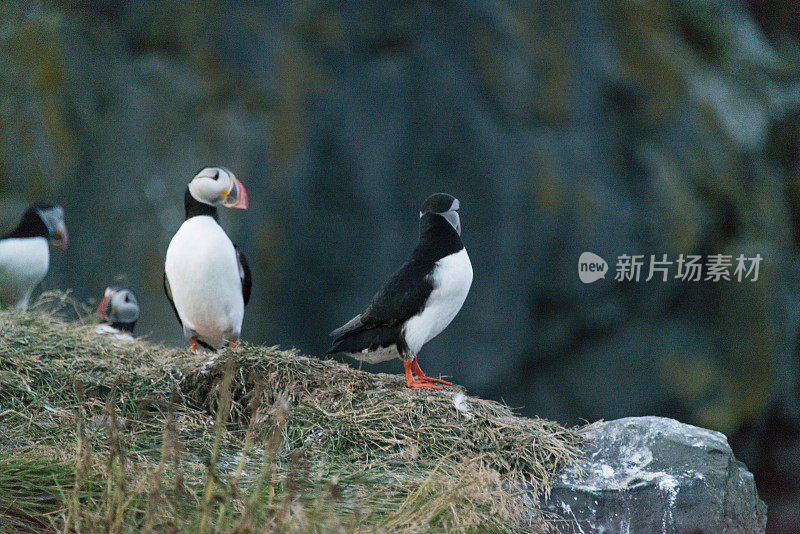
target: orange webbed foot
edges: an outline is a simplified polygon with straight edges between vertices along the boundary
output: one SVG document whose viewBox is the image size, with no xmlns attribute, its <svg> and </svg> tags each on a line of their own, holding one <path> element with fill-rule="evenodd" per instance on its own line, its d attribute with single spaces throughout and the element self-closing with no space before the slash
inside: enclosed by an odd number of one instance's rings
<svg viewBox="0 0 800 534">
<path fill-rule="evenodd" d="M 429 388 L 440 389 L 440 387 L 434 384 L 417 380 L 407 381 L 407 387 L 416 388 Z"/>
<path fill-rule="evenodd" d="M 450 382 L 440 379 L 426 376 L 419 366 L 416 355 L 415 355 L 411 363 L 414 372 L 416 376 L 419 381 L 436 383 L 445 385 L 450 386 L 454 386 L 454 384 Z"/>
<path fill-rule="evenodd" d="M 405 374 L 406 375 L 407 387 L 425 387 L 437 389 L 441 389 L 437 385 L 419 380 L 414 378 L 412 372 L 412 362 L 404 360 Z"/>
<path fill-rule="evenodd" d="M 193 337 L 189 339 L 191 352 L 196 353 L 197 351 L 197 341 L 196 337 Z"/>
</svg>

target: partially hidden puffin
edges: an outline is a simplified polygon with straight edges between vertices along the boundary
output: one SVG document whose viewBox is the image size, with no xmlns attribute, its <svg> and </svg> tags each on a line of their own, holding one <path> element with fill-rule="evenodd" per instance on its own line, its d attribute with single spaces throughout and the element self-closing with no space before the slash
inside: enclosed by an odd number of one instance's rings
<svg viewBox="0 0 800 534">
<path fill-rule="evenodd" d="M 190 182 L 185 193 L 185 221 L 170 242 L 166 255 L 164 281 L 164 289 L 194 353 L 198 343 L 210 349 L 216 349 L 224 345 L 235 347 L 240 337 L 245 306 L 248 302 L 252 286 L 250 270 L 244 255 L 231 241 L 218 222 L 217 206 L 245 209 L 249 206 L 245 188 L 232 172 L 223 167 L 208 167 L 201 170 Z"/>
<path fill-rule="evenodd" d="M 49 268 L 49 254 L 48 241 L 65 251 L 69 241 L 64 219 L 64 211 L 62 207 L 40 202 L 26 209 L 16 229 L 0 239 L 0 308 L 15 306 L 23 310 L 27 308 L 33 291 L 46 275 Z"/>
<path fill-rule="evenodd" d="M 419 215 L 420 240 L 410 258 L 375 295 L 365 311 L 331 333 L 335 339 L 327 354 L 344 352 L 355 358 L 374 363 L 398 357 L 403 360 L 408 387 L 437 387 L 435 383 L 453 385 L 449 382 L 425 376 L 417 361 L 417 354 L 424 344 L 444 330 L 462 307 L 472 283 L 473 271 L 469 257 L 460 237 L 459 200 L 447 194 L 437 193 L 425 200 Z"/>
<path fill-rule="evenodd" d="M 97 308 L 97 314 L 103 322 L 96 327 L 95 331 L 99 333 L 110 334 L 116 338 L 125 341 L 134 341 L 133 332 L 140 313 L 139 305 L 134 294 L 130 289 L 113 286 L 107 288 Z"/>
</svg>

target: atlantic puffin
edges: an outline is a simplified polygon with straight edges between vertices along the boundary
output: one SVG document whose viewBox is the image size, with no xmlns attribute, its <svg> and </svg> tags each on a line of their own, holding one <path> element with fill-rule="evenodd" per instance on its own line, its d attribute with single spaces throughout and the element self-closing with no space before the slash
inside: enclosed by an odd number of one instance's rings
<svg viewBox="0 0 800 534">
<path fill-rule="evenodd" d="M 99 303 L 96 313 L 103 322 L 96 327 L 95 331 L 99 333 L 110 334 L 116 338 L 125 341 L 134 341 L 133 332 L 140 313 L 138 302 L 133 292 L 129 289 L 115 286 L 105 288 L 104 296 Z"/>
<path fill-rule="evenodd" d="M 403 360 L 407 386 L 439 388 L 435 384 L 453 385 L 449 382 L 425 376 L 418 363 L 417 355 L 422 346 L 445 329 L 463 306 L 473 279 L 473 269 L 467 252 L 461 240 L 461 227 L 459 215 L 459 200 L 448 194 L 438 193 L 426 199 L 419 214 L 420 239 L 410 258 L 383 286 L 375 295 L 366 310 L 332 332 L 334 342 L 326 354 L 346 353 L 355 358 L 372 363 L 376 363 L 398 357 Z"/>
<path fill-rule="evenodd" d="M 206 167 L 193 177 L 185 192 L 185 221 L 170 242 L 166 255 L 164 279 L 164 290 L 182 327 L 185 338 L 189 341 L 192 352 L 196 352 L 198 343 L 212 350 L 225 345 L 235 347 L 240 337 L 245 307 L 249 300 L 252 285 L 250 270 L 244 254 L 233 244 L 218 222 L 217 206 L 245 209 L 249 206 L 245 188 L 232 172 L 223 167 Z"/>
<path fill-rule="evenodd" d="M 15 306 L 23 310 L 27 308 L 33 291 L 46 275 L 49 268 L 49 254 L 48 241 L 63 250 L 67 248 L 69 241 L 64 219 L 64 211 L 62 207 L 40 202 L 33 205 L 26 210 L 16 228 L 0 240 L 0 308 Z"/>
</svg>

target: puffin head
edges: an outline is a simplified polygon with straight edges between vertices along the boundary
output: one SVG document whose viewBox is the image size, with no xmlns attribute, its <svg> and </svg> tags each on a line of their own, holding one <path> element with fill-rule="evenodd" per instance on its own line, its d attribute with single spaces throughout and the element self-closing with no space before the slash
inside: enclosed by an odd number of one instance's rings
<svg viewBox="0 0 800 534">
<path fill-rule="evenodd" d="M 34 211 L 42 221 L 47 228 L 48 236 L 53 244 L 63 250 L 67 249 L 69 242 L 69 238 L 65 222 L 65 216 L 64 209 L 59 205 L 54 206 L 43 202 L 40 202 L 29 208 Z"/>
<path fill-rule="evenodd" d="M 119 287 L 107 287 L 104 296 L 100 302 L 97 309 L 97 314 L 103 321 L 111 323 L 131 324 L 137 322 L 139 315 L 139 308 L 137 300 L 135 296 L 131 290 Z"/>
<path fill-rule="evenodd" d="M 427 198 L 423 204 L 420 213 L 420 218 L 424 215 L 430 213 L 436 214 L 444 218 L 456 231 L 460 236 L 461 232 L 461 228 L 458 210 L 460 206 L 459 200 L 449 194 L 443 193 L 436 193 Z"/>
<path fill-rule="evenodd" d="M 246 209 L 248 205 L 248 198 L 245 188 L 232 172 L 223 167 L 206 167 L 196 174 L 190 182 L 188 188 L 192 197 L 198 201 L 213 206 L 221 206 L 232 208 Z"/>
</svg>

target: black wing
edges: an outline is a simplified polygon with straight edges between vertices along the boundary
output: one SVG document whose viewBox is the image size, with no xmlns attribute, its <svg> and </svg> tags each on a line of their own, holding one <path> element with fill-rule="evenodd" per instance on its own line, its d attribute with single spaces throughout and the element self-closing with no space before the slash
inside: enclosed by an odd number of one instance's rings
<svg viewBox="0 0 800 534">
<path fill-rule="evenodd" d="M 250 297 L 252 286 L 252 281 L 251 272 L 246 258 L 237 245 L 233 245 L 236 251 L 239 268 L 240 279 L 242 284 L 242 290 L 245 307 L 248 304 Z"/>
<path fill-rule="evenodd" d="M 412 260 L 403 265 L 374 296 L 370 304 L 364 312 L 341 327 L 333 331 L 330 335 L 340 338 L 361 331 L 378 327 L 396 327 L 418 313 L 423 307 L 433 289 L 433 281 L 430 275 L 433 269 L 434 264 L 429 265 L 418 262 Z"/>
<path fill-rule="evenodd" d="M 172 308 L 179 323 L 183 327 L 182 322 L 175 306 L 171 292 L 171 289 L 167 278 L 166 271 L 163 276 L 163 285 L 165 293 Z"/>
</svg>

